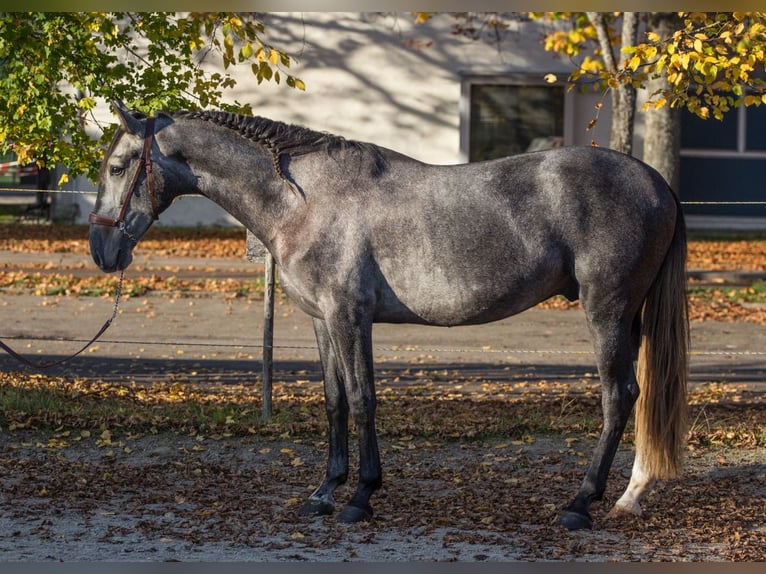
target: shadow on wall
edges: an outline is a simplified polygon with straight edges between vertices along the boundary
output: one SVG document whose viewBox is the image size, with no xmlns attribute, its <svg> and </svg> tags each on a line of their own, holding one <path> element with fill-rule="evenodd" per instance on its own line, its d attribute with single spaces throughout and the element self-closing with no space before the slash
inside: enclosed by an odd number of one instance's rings
<svg viewBox="0 0 766 574">
<path fill-rule="evenodd" d="M 446 14 L 437 16 L 428 25 L 416 26 L 410 14 L 347 13 L 264 14 L 267 40 L 293 54 L 299 62 L 291 71 L 306 82 L 307 91 L 294 93 L 274 84 L 257 86 L 245 76 L 246 70 L 239 70 L 236 100 L 253 102 L 254 113 L 385 146 L 430 163 L 456 163 L 459 159 L 461 75 L 525 73 L 541 76 L 548 72 L 568 73 L 569 66 L 531 39 L 540 37 L 536 23 L 521 23 L 506 33 L 499 45 L 469 39 L 452 33 L 453 17 Z"/>
</svg>

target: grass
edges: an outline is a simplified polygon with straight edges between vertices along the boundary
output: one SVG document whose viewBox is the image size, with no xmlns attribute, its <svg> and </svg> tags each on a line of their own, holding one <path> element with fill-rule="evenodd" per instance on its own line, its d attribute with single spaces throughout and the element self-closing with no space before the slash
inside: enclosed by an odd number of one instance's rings
<svg viewBox="0 0 766 574">
<path fill-rule="evenodd" d="M 260 386 L 219 386 L 161 382 L 152 385 L 102 383 L 98 381 L 0 372 L 0 430 L 12 432 L 26 430 L 75 436 L 108 430 L 111 436 L 169 433 L 203 436 L 324 437 L 327 429 L 320 383 L 274 383 L 274 418 L 268 423 L 261 419 Z M 379 385 L 378 430 L 381 437 L 411 436 L 431 440 L 527 440 L 530 436 L 552 434 L 597 437 L 601 426 L 600 394 L 597 381 L 589 380 L 573 384 L 556 382 L 489 384 L 459 393 L 446 392 L 443 385 L 417 381 L 405 387 L 383 383 Z M 691 398 L 692 422 L 690 441 L 693 447 L 757 448 L 766 446 L 766 411 L 761 404 L 743 399 L 742 389 L 732 385 L 710 384 L 694 388 Z M 632 440 L 630 424 L 625 439 Z"/>
<path fill-rule="evenodd" d="M 689 290 L 690 298 L 695 298 L 702 301 L 709 302 L 750 303 L 766 304 L 766 282 L 762 281 L 757 281 L 748 287 L 737 287 L 693 288 Z"/>
<path fill-rule="evenodd" d="M 0 289 L 9 294 L 25 294 L 30 293 L 40 296 L 72 296 L 91 297 L 114 296 L 117 288 L 117 280 L 114 276 L 101 275 L 90 277 L 78 277 L 71 274 L 57 274 L 21 271 L 0 272 Z M 219 291 L 238 296 L 262 297 L 264 292 L 264 281 L 262 277 L 251 279 L 230 279 L 210 278 L 180 279 L 174 276 L 162 277 L 154 275 L 148 277 L 126 278 L 123 283 L 122 295 L 138 297 L 151 292 L 168 292 L 178 296 L 198 293 Z"/>
</svg>

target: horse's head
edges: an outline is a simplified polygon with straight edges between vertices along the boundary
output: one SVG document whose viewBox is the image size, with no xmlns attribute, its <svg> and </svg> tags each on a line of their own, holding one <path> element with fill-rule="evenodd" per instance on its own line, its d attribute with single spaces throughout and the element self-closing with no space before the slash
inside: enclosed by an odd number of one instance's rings
<svg viewBox="0 0 766 574">
<path fill-rule="evenodd" d="M 128 109 L 122 102 L 116 101 L 112 104 L 119 117 L 120 124 L 101 165 L 97 197 L 94 210 L 89 216 L 90 228 L 89 234 L 91 254 L 97 265 L 105 272 L 125 269 L 131 262 L 133 248 L 150 227 L 159 214 L 170 203 L 164 196 L 163 171 L 158 163 L 160 153 L 154 138 L 158 126 L 153 118 L 147 118 Z"/>
</svg>

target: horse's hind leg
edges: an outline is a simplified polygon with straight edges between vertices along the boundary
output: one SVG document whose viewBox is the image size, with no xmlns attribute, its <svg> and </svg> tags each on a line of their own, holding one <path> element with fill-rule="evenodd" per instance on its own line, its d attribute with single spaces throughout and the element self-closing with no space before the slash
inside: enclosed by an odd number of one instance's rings
<svg viewBox="0 0 766 574">
<path fill-rule="evenodd" d="M 603 428 L 590 465 L 580 489 L 572 502 L 564 511 L 561 518 L 561 524 L 570 529 L 588 528 L 592 527 L 592 520 L 589 513 L 589 508 L 592 501 L 601 499 L 605 490 L 608 474 L 618 448 L 624 430 L 639 392 L 633 364 L 635 352 L 631 334 L 631 320 L 621 320 L 607 316 L 600 318 L 587 314 L 598 362 L 598 368 L 602 385 Z"/>
<path fill-rule="evenodd" d="M 322 515 L 331 514 L 336 509 L 333 494 L 336 488 L 346 482 L 348 474 L 348 404 L 345 390 L 326 325 L 322 320 L 314 319 L 314 328 L 318 345 L 323 374 L 326 410 L 329 426 L 329 448 L 327 468 L 324 481 L 313 493 L 298 512 L 303 515 Z"/>
</svg>

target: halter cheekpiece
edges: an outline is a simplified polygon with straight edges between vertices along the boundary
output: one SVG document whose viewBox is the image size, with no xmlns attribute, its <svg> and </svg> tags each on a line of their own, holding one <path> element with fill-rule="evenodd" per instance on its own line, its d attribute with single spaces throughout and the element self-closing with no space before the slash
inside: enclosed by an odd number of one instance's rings
<svg viewBox="0 0 766 574">
<path fill-rule="evenodd" d="M 118 216 L 116 219 L 99 214 L 94 211 L 89 214 L 88 222 L 91 224 L 101 225 L 120 228 L 127 237 L 131 238 L 125 228 L 125 218 L 133 195 L 134 195 L 138 180 L 143 171 L 146 175 L 149 197 L 151 202 L 153 213 L 153 218 L 156 219 L 159 212 L 152 174 L 151 150 L 154 139 L 154 117 L 149 117 L 146 121 L 144 139 L 144 144 L 138 167 L 134 173 L 129 189 L 121 208 Z"/>
</svg>

